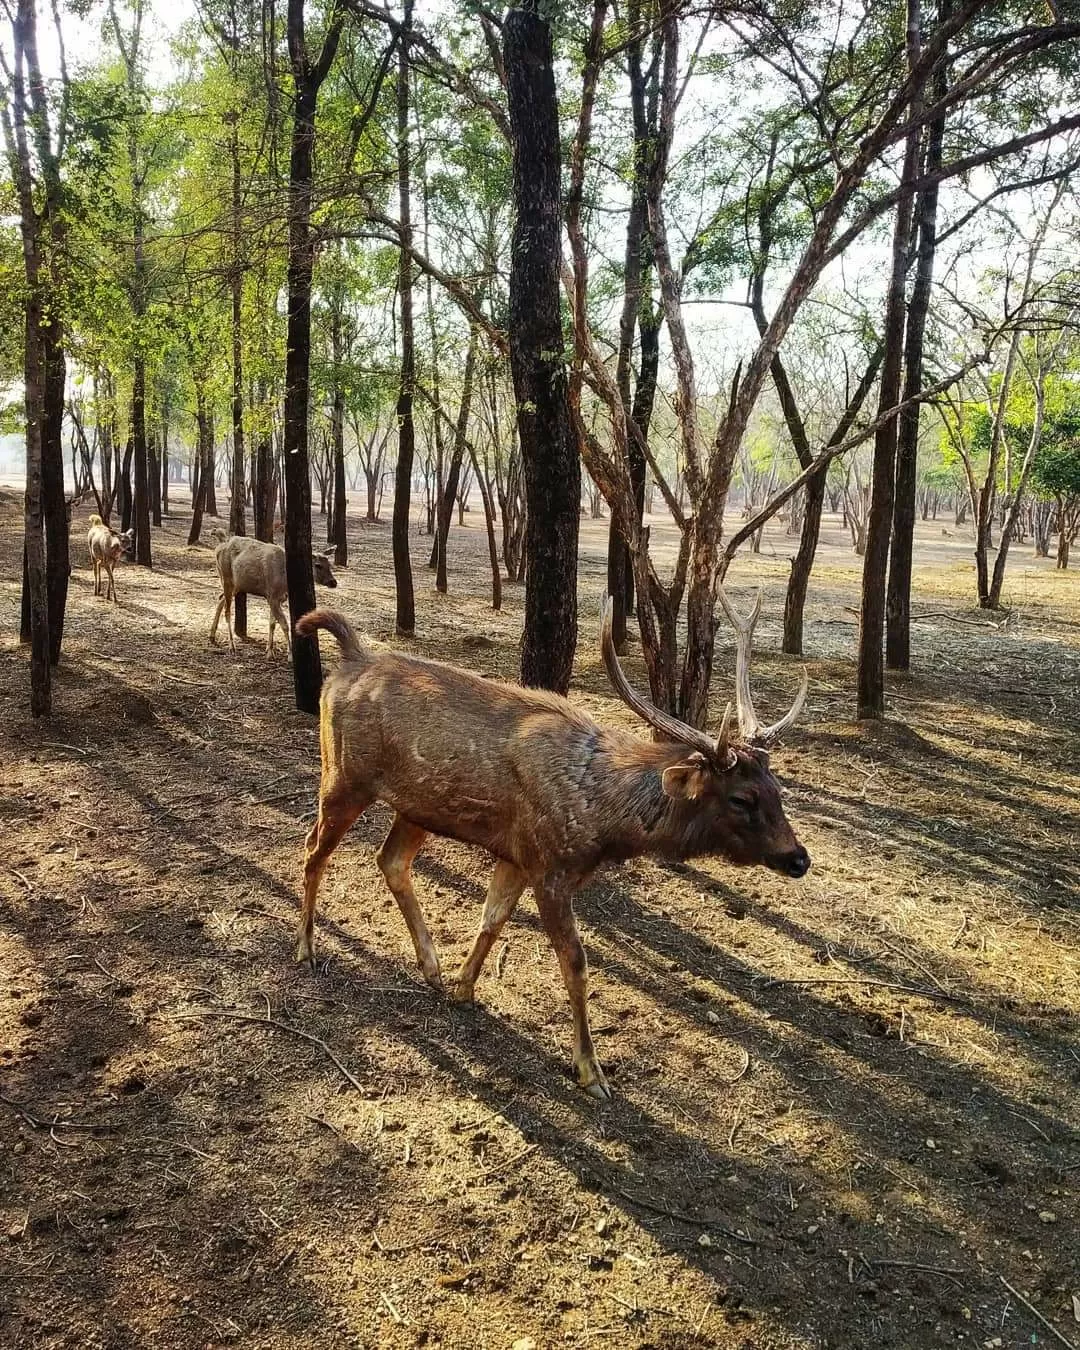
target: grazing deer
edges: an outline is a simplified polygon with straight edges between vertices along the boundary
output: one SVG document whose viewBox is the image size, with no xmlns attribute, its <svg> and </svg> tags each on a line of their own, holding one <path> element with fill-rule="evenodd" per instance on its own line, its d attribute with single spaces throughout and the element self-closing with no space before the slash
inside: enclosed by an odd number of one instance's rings
<svg viewBox="0 0 1080 1350">
<path fill-rule="evenodd" d="M 287 645 L 291 651 L 290 627 L 281 606 L 287 597 L 285 553 L 281 546 L 245 536 L 233 536 L 222 541 L 215 549 L 215 559 L 222 585 L 222 593 L 217 604 L 209 639 L 214 644 L 221 615 L 224 610 L 229 636 L 230 649 L 236 651 L 231 617 L 233 596 L 240 592 L 258 595 L 266 598 L 270 611 L 267 658 L 273 655 L 275 624 L 280 624 L 285 634 Z M 329 588 L 337 588 L 328 555 L 312 552 L 312 559 L 315 582 Z"/>
<path fill-rule="evenodd" d="M 566 699 L 548 692 L 499 684 L 449 665 L 362 646 L 348 620 L 336 611 L 318 609 L 300 618 L 296 630 L 308 634 L 324 628 L 338 640 L 343 660 L 323 686 L 321 702 L 322 775 L 318 818 L 307 838 L 297 960 L 314 963 L 313 930 L 318 885 L 332 853 L 354 821 L 375 799 L 387 803 L 397 814 L 376 859 L 409 927 L 421 971 L 432 987 L 443 988 L 440 965 L 410 878 L 413 860 L 430 832 L 481 846 L 497 858 L 474 946 L 450 988 L 456 999 L 470 1002 L 483 962 L 526 886 L 533 887 L 541 919 L 559 960 L 574 1018 L 573 1064 L 579 1084 L 596 1097 L 611 1096 L 592 1043 L 586 1004 L 586 959 L 572 909 L 572 894 L 603 864 L 651 854 L 676 859 L 715 853 L 738 865 L 762 864 L 795 879 L 807 873 L 811 860 L 784 815 L 778 783 L 769 769 L 768 748 L 797 718 L 808 692 L 806 672 L 792 709 L 772 727 L 759 724 L 750 695 L 749 670 L 752 631 L 760 610 L 760 593 L 753 612 L 744 620 L 721 598 L 738 637 L 736 691 L 738 734 L 732 734 L 730 703 L 716 739 L 659 710 L 629 686 L 614 651 L 609 599 L 602 620 L 601 653 L 609 678 L 623 701 L 662 736 L 647 742 L 624 730 L 600 727 Z"/>
<path fill-rule="evenodd" d="M 125 552 L 124 536 L 116 536 L 98 514 L 92 514 L 88 521 L 87 544 L 95 580 L 94 596 L 101 595 L 103 573 L 107 575 L 106 600 L 111 599 L 118 604 L 115 589 L 113 568 Z"/>
</svg>

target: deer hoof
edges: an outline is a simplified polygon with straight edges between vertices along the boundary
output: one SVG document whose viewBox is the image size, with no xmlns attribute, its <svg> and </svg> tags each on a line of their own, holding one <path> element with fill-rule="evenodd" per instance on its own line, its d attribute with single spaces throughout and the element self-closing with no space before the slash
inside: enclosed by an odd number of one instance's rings
<svg viewBox="0 0 1080 1350">
<path fill-rule="evenodd" d="M 577 1065 L 576 1072 L 578 1084 L 591 1096 L 598 1100 L 611 1100 L 613 1095 L 604 1075 L 598 1064 L 593 1061 Z"/>
<path fill-rule="evenodd" d="M 314 952 L 312 946 L 302 937 L 298 944 L 295 959 L 298 964 L 308 964 L 313 971 L 316 969 L 316 964 Z"/>
<path fill-rule="evenodd" d="M 439 965 L 437 963 L 433 966 L 422 967 L 423 976 L 426 982 L 434 989 L 439 992 L 445 992 L 444 985 Z"/>
<path fill-rule="evenodd" d="M 449 984 L 447 991 L 449 995 L 455 1002 L 463 1004 L 470 1004 L 474 1002 L 475 995 L 473 983 L 464 981 L 459 976 Z"/>
</svg>

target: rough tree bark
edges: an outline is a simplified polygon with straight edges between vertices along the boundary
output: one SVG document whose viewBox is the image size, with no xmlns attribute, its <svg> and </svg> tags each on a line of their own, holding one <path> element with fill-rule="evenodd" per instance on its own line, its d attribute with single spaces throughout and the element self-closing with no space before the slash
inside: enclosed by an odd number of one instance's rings
<svg viewBox="0 0 1080 1350">
<path fill-rule="evenodd" d="M 886 604 L 886 662 L 891 669 L 908 670 L 910 663 L 910 600 L 916 501 L 918 439 L 922 405 L 914 401 L 898 417 L 894 504 Z M 918 232 L 916 271 L 908 308 L 904 358 L 903 400 L 913 399 L 922 388 L 925 326 L 929 310 L 936 249 L 938 184 L 932 180 L 919 194 L 915 206 L 914 229 Z M 935 119 L 927 129 L 925 153 L 920 173 L 930 176 L 942 167 L 945 116 Z M 946 67 L 940 66 L 933 85 L 932 99 L 937 103 L 946 93 Z M 946 20 L 951 10 L 951 0 L 939 0 L 939 20 Z"/>
<path fill-rule="evenodd" d="M 561 240 L 559 124 L 550 27 L 536 12 L 512 7 L 504 20 L 503 41 L 513 158 L 515 223 L 513 228 L 509 302 L 509 337 L 519 436 L 525 471 L 527 508 L 525 620 L 521 664 L 522 684 L 568 691 L 577 633 L 576 588 L 580 490 L 580 459 L 571 421 L 564 357 L 559 286 Z"/>
<path fill-rule="evenodd" d="M 311 493 L 308 446 L 311 328 L 311 297 L 314 257 L 311 227 L 316 108 L 318 92 L 332 64 L 342 32 L 344 10 L 332 8 L 321 52 L 314 62 L 308 53 L 304 30 L 304 0 L 288 0 L 287 39 L 295 96 L 290 156 L 287 329 L 284 421 L 286 570 L 293 641 L 293 669 L 296 706 L 301 711 L 317 713 L 322 676 L 317 638 L 296 634 L 296 620 L 316 606 L 311 551 Z"/>
<path fill-rule="evenodd" d="M 392 529 L 392 543 L 396 596 L 396 630 L 399 636 L 412 636 L 415 631 L 415 603 L 409 544 L 409 520 L 415 440 L 413 409 L 416 374 L 412 301 L 413 274 L 410 200 L 409 127 L 410 36 L 412 23 L 412 0 L 405 0 L 403 23 L 399 38 L 399 60 L 397 90 L 397 150 L 400 232 L 401 241 L 398 284 L 400 315 L 401 363 L 399 394 L 397 403 L 398 447 Z"/>
<path fill-rule="evenodd" d="M 858 653 L 857 712 L 859 720 L 884 717 L 885 705 L 883 641 L 884 635 L 886 578 L 894 501 L 897 421 L 895 417 L 878 427 L 874 442 L 873 473 L 863 570 Z M 897 203 L 893 237 L 891 269 L 883 329 L 884 349 L 878 411 L 890 409 L 899 402 L 904 346 L 905 308 L 905 281 L 910 251 L 913 204 L 910 186 Z M 916 64 L 920 39 L 920 0 L 908 0 L 908 69 Z M 919 139 L 917 130 L 908 132 L 901 183 L 909 187 L 917 172 Z"/>
</svg>

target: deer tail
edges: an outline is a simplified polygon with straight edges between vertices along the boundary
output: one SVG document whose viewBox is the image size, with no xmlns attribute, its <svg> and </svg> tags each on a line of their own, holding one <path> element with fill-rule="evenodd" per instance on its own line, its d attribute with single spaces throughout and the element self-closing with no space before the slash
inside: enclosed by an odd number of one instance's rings
<svg viewBox="0 0 1080 1350">
<path fill-rule="evenodd" d="M 344 659 L 348 661 L 358 661 L 363 659 L 365 654 L 354 629 L 345 616 L 340 612 L 332 609 L 318 608 L 304 615 L 297 621 L 296 628 L 297 632 L 303 635 L 312 635 L 321 628 L 331 634 L 338 642 Z"/>
</svg>

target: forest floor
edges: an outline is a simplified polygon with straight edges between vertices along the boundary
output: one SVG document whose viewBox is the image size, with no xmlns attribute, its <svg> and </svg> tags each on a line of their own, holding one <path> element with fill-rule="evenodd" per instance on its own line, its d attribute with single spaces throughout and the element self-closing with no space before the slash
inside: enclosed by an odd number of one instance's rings
<svg viewBox="0 0 1080 1350">
<path fill-rule="evenodd" d="M 706 860 L 676 867 L 641 861 L 598 877 L 577 905 L 592 972 L 592 1020 L 615 1100 L 598 1104 L 569 1081 L 570 1016 L 557 965 L 527 900 L 487 965 L 472 1009 L 452 1004 L 421 982 L 404 925 L 373 861 L 389 813 L 373 808 L 336 853 L 321 892 L 318 973 L 292 963 L 302 845 L 317 799 L 316 721 L 293 711 L 287 658 L 265 659 L 266 606 L 250 599 L 251 642 L 234 654 L 207 641 L 217 590 L 210 547 L 186 548 L 186 510 L 154 534 L 156 569 L 118 568 L 119 605 L 95 599 L 78 512 L 67 625 L 51 720 L 30 723 L 26 655 L 16 645 L 21 501 L 9 492 L 0 503 L 0 1342 L 9 1347 L 514 1347 L 587 1346 L 781 1348 L 1080 1345 L 1080 578 L 1014 549 L 1004 629 L 974 609 L 970 541 L 947 521 L 919 527 L 914 674 L 890 680 L 890 721 L 869 727 L 851 721 L 858 564 L 833 521 L 813 578 L 807 628 L 809 710 L 773 763 L 788 789 L 788 812 L 815 865 L 802 883 Z M 501 614 L 489 611 L 483 522 L 476 514 L 451 537 L 451 594 L 434 593 L 425 537 L 413 536 L 418 639 L 396 644 L 388 523 L 352 523 L 349 567 L 322 600 L 343 608 L 367 637 L 512 679 L 516 670 L 523 592 L 508 585 Z M 476 926 L 489 860 L 462 846 L 433 840 L 417 860 L 418 886 L 446 970 L 465 954 Z M 752 582 L 766 589 L 754 683 L 762 712 L 788 706 L 800 664 L 777 653 L 790 541 L 777 531 L 758 557 L 739 557 L 729 585 L 744 604 Z M 632 722 L 606 685 L 592 635 L 605 570 L 603 525 L 583 521 L 580 644 L 573 699 L 602 721 Z M 718 711 L 730 694 L 731 646 L 722 635 L 713 690 Z M 635 648 L 626 669 L 645 685 Z"/>
</svg>

